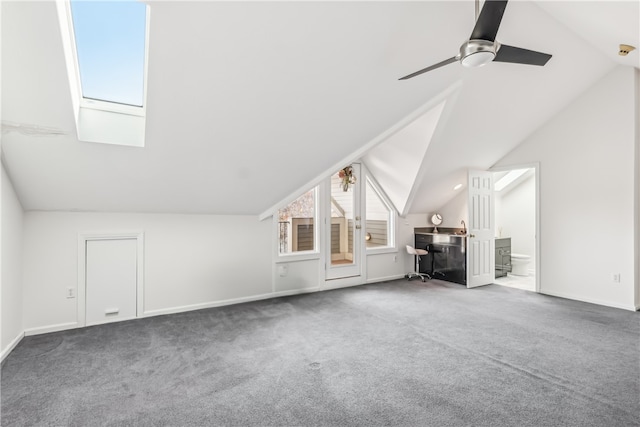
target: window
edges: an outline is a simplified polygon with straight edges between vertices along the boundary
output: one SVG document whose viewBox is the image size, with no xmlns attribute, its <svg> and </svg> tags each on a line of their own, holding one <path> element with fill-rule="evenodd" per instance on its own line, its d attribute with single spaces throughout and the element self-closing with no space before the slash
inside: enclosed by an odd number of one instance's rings
<svg viewBox="0 0 640 427">
<path fill-rule="evenodd" d="M 366 201 L 366 212 L 365 237 L 367 249 L 387 247 L 391 247 L 395 246 L 393 237 L 394 221 L 393 211 L 381 195 L 381 194 L 367 176 L 365 193 Z"/>
<path fill-rule="evenodd" d="M 70 3 L 82 97 L 86 99 L 142 107 L 144 102 L 144 90 L 146 46 L 147 5 L 138 1 L 80 1 L 74 0 Z"/>
<path fill-rule="evenodd" d="M 146 92 L 149 22 L 150 6 L 141 1 L 125 0 L 107 1 L 55 0 L 60 26 L 78 141 L 111 144 L 144 148 L 146 127 Z"/>
<path fill-rule="evenodd" d="M 301 196 L 284 208 L 278 210 L 279 255 L 303 252 L 311 252 L 317 250 L 316 208 L 317 188 L 314 188 Z"/>
</svg>

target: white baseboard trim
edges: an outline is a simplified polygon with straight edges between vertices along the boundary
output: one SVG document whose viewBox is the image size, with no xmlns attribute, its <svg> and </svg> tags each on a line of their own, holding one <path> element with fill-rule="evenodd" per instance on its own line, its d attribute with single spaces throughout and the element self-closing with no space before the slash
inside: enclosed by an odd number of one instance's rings
<svg viewBox="0 0 640 427">
<path fill-rule="evenodd" d="M 282 291 L 268 293 L 246 297 L 237 298 L 175 307 L 145 311 L 140 318 L 150 317 L 191 311 L 222 306 L 237 304 L 268 299 L 295 295 L 300 294 L 316 292 L 321 290 L 318 286 L 311 288 L 306 288 Z M 73 329 L 81 327 L 76 321 L 71 323 L 66 323 L 27 329 L 22 336 L 27 336 L 36 335 Z M 8 354 L 12 349 L 9 349 L 5 352 Z M 18 338 L 14 346 L 19 342 Z M 5 353 L 1 353 L 3 358 Z"/>
<path fill-rule="evenodd" d="M 544 290 L 542 290 L 538 293 L 542 294 L 557 297 L 573 300 L 615 308 L 627 310 L 632 311 L 637 311 L 638 309 L 635 305 L 631 305 L 621 304 L 609 301 L 604 301 L 596 299 L 586 298 L 579 296 L 564 293 L 560 292 L 551 292 Z"/>
<path fill-rule="evenodd" d="M 326 286 L 322 288 L 318 286 L 315 287 L 273 292 L 246 297 L 237 298 L 182 306 L 144 311 L 143 317 L 148 317 L 192 311 L 230 305 L 281 297 L 317 292 L 325 290 L 337 289 L 347 287 L 358 286 L 364 284 L 374 283 L 392 280 L 401 279 L 405 275 L 394 275 L 385 277 L 370 279 L 363 283 L 353 283 L 330 286 Z"/>
<path fill-rule="evenodd" d="M 65 323 L 53 325 L 34 328 L 30 328 L 25 330 L 25 336 L 29 336 L 42 334 L 46 333 L 62 331 L 70 329 L 78 328 L 79 326 L 77 322 L 68 322 L 70 323 Z"/>
<path fill-rule="evenodd" d="M 88 324 L 83 325 L 86 327 L 97 326 L 98 326 L 110 323 L 123 322 L 137 319 L 138 317 L 134 316 L 132 317 L 126 317 L 120 318 L 116 317 L 112 319 L 106 319 L 106 320 Z"/>
<path fill-rule="evenodd" d="M 363 283 L 356 283 L 342 284 L 335 286 L 305 288 L 273 292 L 245 297 L 236 298 L 189 305 L 144 311 L 140 318 L 179 313 L 223 306 L 231 305 L 274 298 L 290 296 L 346 287 L 359 286 L 359 285 L 386 281 L 399 279 L 404 277 L 404 275 L 394 275 L 385 277 L 370 279 Z M 62 331 L 82 327 L 76 322 L 26 329 L 24 335 L 27 336 Z"/>
<path fill-rule="evenodd" d="M 366 280 L 366 284 L 377 283 L 382 282 L 395 280 L 405 278 L 405 274 L 398 274 L 400 275 L 395 275 L 383 277 L 368 279 Z"/>
<path fill-rule="evenodd" d="M 349 287 L 358 286 L 365 284 L 360 276 L 353 277 L 340 278 L 332 279 L 328 279 L 324 281 L 324 285 L 322 286 L 321 290 L 331 290 L 345 288 Z"/>
<path fill-rule="evenodd" d="M 318 286 L 313 288 L 306 288 L 291 290 L 274 292 L 252 296 L 203 303 L 160 309 L 145 311 L 142 317 L 148 317 L 192 311 L 223 306 L 231 305 L 262 300 L 307 293 L 315 292 L 319 290 Z"/>
<path fill-rule="evenodd" d="M 5 349 L 0 352 L 0 363 L 4 360 L 19 343 L 24 338 L 25 334 L 24 332 L 21 332 L 13 339 Z"/>
<path fill-rule="evenodd" d="M 275 292 L 266 298 L 272 298 L 283 297 L 302 294 L 311 293 L 320 291 L 319 285 L 315 287 L 309 288 L 304 288 L 292 290 L 280 291 Z"/>
</svg>

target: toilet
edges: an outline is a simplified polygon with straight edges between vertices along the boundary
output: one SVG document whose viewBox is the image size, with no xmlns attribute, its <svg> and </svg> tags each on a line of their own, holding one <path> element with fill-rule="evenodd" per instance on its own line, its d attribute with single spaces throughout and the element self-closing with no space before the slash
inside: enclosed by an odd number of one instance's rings
<svg viewBox="0 0 640 427">
<path fill-rule="evenodd" d="M 515 253 L 511 253 L 511 261 L 512 269 L 511 274 L 521 276 L 526 276 L 529 274 L 528 270 L 528 266 L 530 262 L 531 258 L 529 255 L 519 254 Z"/>
</svg>

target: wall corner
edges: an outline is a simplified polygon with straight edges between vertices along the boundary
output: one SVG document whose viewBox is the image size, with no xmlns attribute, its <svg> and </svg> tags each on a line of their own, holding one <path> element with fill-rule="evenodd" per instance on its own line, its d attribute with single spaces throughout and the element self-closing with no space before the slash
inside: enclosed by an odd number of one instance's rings
<svg viewBox="0 0 640 427">
<path fill-rule="evenodd" d="M 640 69 L 634 69 L 635 72 L 634 79 L 635 109 L 634 116 L 635 123 L 634 148 L 635 153 L 634 174 L 634 183 L 635 191 L 634 204 L 635 240 L 634 249 L 635 259 L 634 276 L 635 306 L 637 310 L 640 305 Z"/>
</svg>

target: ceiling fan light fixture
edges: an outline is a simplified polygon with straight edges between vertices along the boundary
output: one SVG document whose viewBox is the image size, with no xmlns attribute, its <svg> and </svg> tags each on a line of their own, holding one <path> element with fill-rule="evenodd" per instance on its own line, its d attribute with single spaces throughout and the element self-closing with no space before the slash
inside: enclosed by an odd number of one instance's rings
<svg viewBox="0 0 640 427">
<path fill-rule="evenodd" d="M 490 62 L 495 58 L 496 52 L 496 48 L 494 42 L 483 40 L 470 40 L 462 45 L 460 49 L 461 64 L 466 67 L 473 68 L 482 66 Z"/>
<path fill-rule="evenodd" d="M 484 65 L 494 60 L 495 55 L 490 52 L 478 52 L 469 55 L 461 59 L 461 64 L 465 67 L 472 68 L 476 68 Z"/>
</svg>

